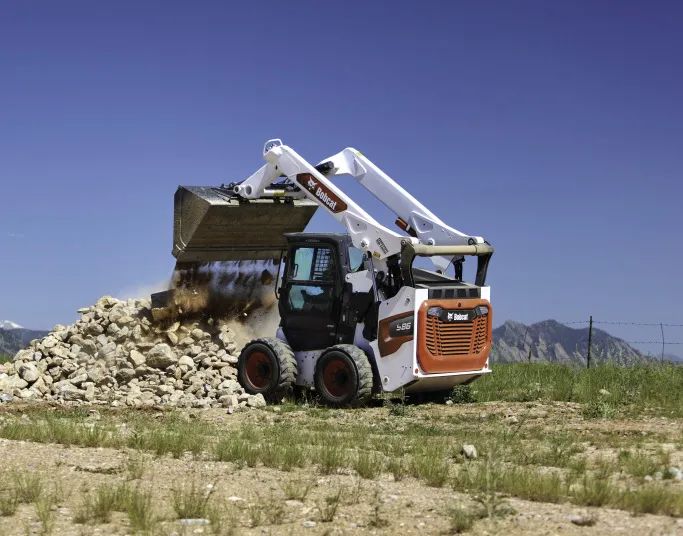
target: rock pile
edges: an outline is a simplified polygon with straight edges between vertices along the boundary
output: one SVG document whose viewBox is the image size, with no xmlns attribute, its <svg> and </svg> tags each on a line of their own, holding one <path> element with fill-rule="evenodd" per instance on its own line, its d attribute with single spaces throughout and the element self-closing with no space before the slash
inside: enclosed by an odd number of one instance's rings
<svg viewBox="0 0 683 536">
<path fill-rule="evenodd" d="M 152 318 L 149 300 L 120 300 L 104 296 L 93 306 L 78 310 L 81 318 L 71 326 L 57 326 L 43 339 L 32 341 L 28 348 L 17 353 L 12 362 L 0 366 L 0 401 L 15 398 L 139 407 L 223 407 L 235 409 L 241 407 L 266 405 L 263 396 L 246 394 L 236 380 L 237 349 L 235 342 L 235 333 L 226 322 L 209 319 L 176 322 L 169 326 L 156 325 Z"/>
</svg>

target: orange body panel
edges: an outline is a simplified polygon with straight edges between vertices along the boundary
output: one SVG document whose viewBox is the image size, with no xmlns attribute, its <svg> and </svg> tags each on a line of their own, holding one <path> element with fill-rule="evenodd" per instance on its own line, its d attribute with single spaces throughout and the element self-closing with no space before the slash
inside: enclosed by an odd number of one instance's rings
<svg viewBox="0 0 683 536">
<path fill-rule="evenodd" d="M 482 369 L 486 364 L 492 345 L 492 310 L 489 301 L 481 299 L 434 299 L 425 301 L 418 310 L 418 327 L 417 356 L 419 365 L 425 373 L 445 373 L 473 371 Z M 436 316 L 428 315 L 427 311 L 431 308 L 436 307 L 452 311 L 470 311 L 480 306 L 488 308 L 488 314 L 467 321 L 447 322 Z"/>
</svg>

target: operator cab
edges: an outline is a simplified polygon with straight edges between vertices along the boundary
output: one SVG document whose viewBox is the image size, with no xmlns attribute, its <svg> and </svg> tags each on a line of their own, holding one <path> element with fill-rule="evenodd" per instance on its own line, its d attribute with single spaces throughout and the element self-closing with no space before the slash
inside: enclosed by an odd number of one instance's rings
<svg viewBox="0 0 683 536">
<path fill-rule="evenodd" d="M 325 234 L 292 233 L 286 234 L 287 250 L 279 293 L 278 307 L 281 319 L 281 327 L 292 349 L 296 351 L 322 349 L 341 343 L 352 343 L 358 318 L 368 309 L 372 302 L 372 292 L 354 295 L 351 286 L 345 279 L 347 274 L 364 269 L 364 259 L 363 252 L 354 247 L 349 236 L 345 234 Z"/>
</svg>

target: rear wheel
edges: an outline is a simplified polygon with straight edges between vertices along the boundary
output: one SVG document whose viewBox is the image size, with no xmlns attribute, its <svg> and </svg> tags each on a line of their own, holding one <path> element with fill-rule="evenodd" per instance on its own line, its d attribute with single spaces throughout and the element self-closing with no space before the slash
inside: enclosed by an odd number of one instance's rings
<svg viewBox="0 0 683 536">
<path fill-rule="evenodd" d="M 295 357 L 290 347 L 281 340 L 274 338 L 262 338 L 251 341 L 243 348 L 238 361 L 238 381 L 248 394 L 262 394 L 269 402 L 277 402 L 290 392 L 295 384 L 297 368 Z"/>
<path fill-rule="evenodd" d="M 373 385 L 373 377 L 371 365 L 365 353 L 359 348 L 353 345 L 337 345 L 326 350 L 317 361 L 314 377 L 316 390 L 324 401 L 332 406 L 361 405 L 367 403 L 371 396 Z"/>
</svg>

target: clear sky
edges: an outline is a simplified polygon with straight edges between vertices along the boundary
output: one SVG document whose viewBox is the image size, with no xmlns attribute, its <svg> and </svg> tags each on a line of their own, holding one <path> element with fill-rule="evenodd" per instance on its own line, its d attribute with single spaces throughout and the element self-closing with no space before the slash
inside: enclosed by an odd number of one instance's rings
<svg viewBox="0 0 683 536">
<path fill-rule="evenodd" d="M 24 2 L 0 2 L 0 316 L 38 329 L 75 320 L 75 310 L 104 294 L 131 295 L 158 285 L 171 273 L 172 197 L 177 184 L 217 184 L 245 178 L 262 164 L 261 147 L 266 138 L 279 137 L 313 162 L 348 146 L 357 147 L 450 224 L 466 233 L 485 236 L 496 248 L 489 275 L 497 321 L 580 320 L 591 314 L 600 319 L 682 322 L 681 204 L 683 189 L 683 6 L 680 2 L 592 1 L 379 2 L 375 1 L 143 2 Z M 310 230 L 342 230 L 322 212 L 315 217 Z M 377 203 L 363 202 L 373 212 Z"/>
</svg>

